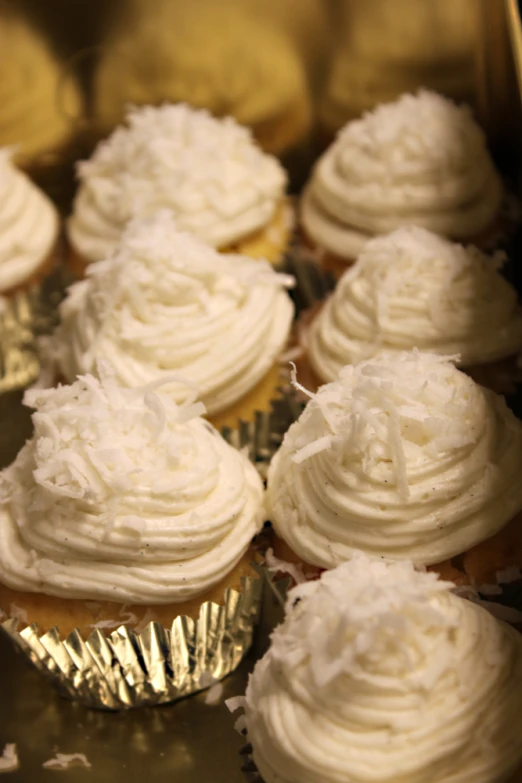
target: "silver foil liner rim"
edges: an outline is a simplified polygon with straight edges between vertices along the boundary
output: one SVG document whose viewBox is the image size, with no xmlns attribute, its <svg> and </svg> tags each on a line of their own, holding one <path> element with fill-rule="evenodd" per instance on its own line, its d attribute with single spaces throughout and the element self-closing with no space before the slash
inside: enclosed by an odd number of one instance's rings
<svg viewBox="0 0 522 783">
<path fill-rule="evenodd" d="M 16 619 L 7 619 L 0 626 L 41 673 L 47 677 L 62 695 L 92 708 L 118 710 L 168 703 L 199 691 L 224 678 L 236 668 L 251 645 L 255 623 L 259 615 L 263 581 L 257 577 L 243 577 L 241 591 L 225 588 L 223 605 L 210 602 L 202 603 L 197 620 L 181 614 L 177 616 L 169 629 L 156 622 L 150 622 L 140 633 L 124 625 L 109 633 L 96 628 L 86 638 L 77 628 L 63 640 L 58 628 L 40 635 L 35 624 L 18 631 Z"/>
</svg>

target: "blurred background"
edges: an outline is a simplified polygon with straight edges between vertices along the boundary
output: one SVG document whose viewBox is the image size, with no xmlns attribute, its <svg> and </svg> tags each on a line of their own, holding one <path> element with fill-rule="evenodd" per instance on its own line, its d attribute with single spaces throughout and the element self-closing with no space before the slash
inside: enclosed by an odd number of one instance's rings
<svg viewBox="0 0 522 783">
<path fill-rule="evenodd" d="M 509 0 L 44 0 L 0 0 L 0 146 L 17 144 L 17 158 L 58 200 L 70 198 L 73 161 L 88 155 L 97 141 L 107 135 L 121 120 L 126 105 L 183 101 L 221 115 L 231 114 L 252 129 L 261 146 L 285 160 L 297 190 L 317 154 L 343 124 L 380 103 L 422 86 L 471 104 L 498 154 L 512 161 L 519 130 L 519 102 L 508 31 Z"/>
</svg>

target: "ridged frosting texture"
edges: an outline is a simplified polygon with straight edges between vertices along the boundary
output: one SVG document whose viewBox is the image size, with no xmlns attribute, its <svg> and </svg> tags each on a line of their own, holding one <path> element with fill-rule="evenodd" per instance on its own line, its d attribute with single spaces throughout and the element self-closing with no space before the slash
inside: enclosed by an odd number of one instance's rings
<svg viewBox="0 0 522 783">
<path fill-rule="evenodd" d="M 61 309 L 61 323 L 52 342 L 62 374 L 69 380 L 84 372 L 95 372 L 96 359 L 101 358 L 111 363 L 121 384 L 132 387 L 178 373 L 184 382 L 171 382 L 164 388 L 177 401 L 184 400 L 186 380 L 196 388 L 209 414 L 220 412 L 241 398 L 261 380 L 275 364 L 288 338 L 293 316 L 293 305 L 285 289 L 294 279 L 276 273 L 267 263 L 232 254 L 220 254 L 194 237 L 177 231 L 172 215 L 164 211 L 151 218 L 134 222 L 128 228 L 113 257 L 92 266 L 87 279 L 73 285 Z"/>
<path fill-rule="evenodd" d="M 193 233 L 212 246 L 225 247 L 266 226 L 275 214 L 286 188 L 286 174 L 275 158 L 262 152 L 256 145 L 249 130 L 240 126 L 231 118 L 215 119 L 207 111 L 193 109 L 184 104 L 174 105 L 166 104 L 158 107 L 146 106 L 129 110 L 125 125 L 116 129 L 108 139 L 99 144 L 90 160 L 80 163 L 78 167 L 80 186 L 68 227 L 70 239 L 75 249 L 88 261 L 102 260 L 115 249 L 123 229 L 131 218 L 147 216 L 161 208 L 170 209 L 180 228 Z"/>
<path fill-rule="evenodd" d="M 335 382 L 322 386 L 287 433 L 270 466 L 268 477 L 268 501 L 270 518 L 278 535 L 306 562 L 330 569 L 351 557 L 356 549 L 395 559 L 408 559 L 427 565 L 443 562 L 495 534 L 522 509 L 522 424 L 508 409 L 503 398 L 475 384 L 446 358 L 413 352 L 394 357 L 382 356 L 343 369 Z"/>
<path fill-rule="evenodd" d="M 418 227 L 403 227 L 387 235 L 369 241 L 353 267 L 344 273 L 335 291 L 311 324 L 307 337 L 309 358 L 316 373 L 324 381 L 333 381 L 343 366 L 368 358 L 383 350 L 395 352 L 414 348 L 443 355 L 459 354 L 462 366 L 481 364 L 518 354 L 522 348 L 522 309 L 518 303 L 516 289 L 499 274 L 502 255 L 487 256 L 474 247 L 463 247 Z"/>
<path fill-rule="evenodd" d="M 83 111 L 83 102 L 80 91 L 70 69 L 54 55 L 45 38 L 28 24 L 25 13 L 17 15 L 6 12 L 3 6 L 0 16 L 0 51 L 2 55 L 0 63 L 0 146 L 16 145 L 16 159 L 25 163 L 37 161 L 47 164 L 46 155 L 55 152 L 71 138 L 75 125 Z"/>
<path fill-rule="evenodd" d="M 21 171 L 12 162 L 12 150 L 3 147 L 0 151 L 0 291 L 7 291 L 24 282 L 49 255 L 57 238 L 59 228 L 57 211 L 46 195 Z"/>
<path fill-rule="evenodd" d="M 421 91 L 415 95 L 406 94 L 395 102 L 381 105 L 361 119 L 349 122 L 317 163 L 303 203 L 302 219 L 306 231 L 320 246 L 341 257 L 354 258 L 370 236 L 390 232 L 403 224 L 415 224 L 443 235 L 458 239 L 475 237 L 492 223 L 498 212 L 502 196 L 502 186 L 486 147 L 485 137 L 466 107 L 461 107 L 434 93 Z"/>
<path fill-rule="evenodd" d="M 86 375 L 70 386 L 26 392 L 25 404 L 33 408 L 34 433 L 11 466 L 0 474 L 0 581 L 14 589 L 70 598 L 94 598 L 125 603 L 177 603 L 197 596 L 224 578 L 245 552 L 263 522 L 261 480 L 247 458 L 227 444 L 208 422 L 199 417 L 204 408 L 190 397 L 180 406 L 162 394 L 157 383 L 131 391 L 118 386 L 110 369 L 100 365 L 101 381 Z"/>
<path fill-rule="evenodd" d="M 437 581 L 433 573 L 416 573 L 408 562 L 389 564 L 361 556 L 322 575 L 321 579 L 290 590 L 284 622 L 272 633 L 270 649 L 254 669 L 247 688 L 245 710 L 247 731 L 255 762 L 265 783 L 474 783 L 497 783 L 508 779 L 522 760 L 520 703 L 522 698 L 522 637 L 480 607 L 449 592 L 450 584 Z"/>
</svg>

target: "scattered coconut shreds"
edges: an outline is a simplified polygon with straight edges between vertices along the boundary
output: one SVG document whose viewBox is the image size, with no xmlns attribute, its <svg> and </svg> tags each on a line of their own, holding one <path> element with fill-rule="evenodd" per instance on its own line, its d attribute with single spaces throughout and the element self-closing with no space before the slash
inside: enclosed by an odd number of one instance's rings
<svg viewBox="0 0 522 783">
<path fill-rule="evenodd" d="M 92 766 L 85 755 L 81 753 L 65 754 L 57 752 L 55 757 L 43 763 L 42 767 L 46 769 L 57 770 L 66 770 L 72 767 L 76 766 L 88 768 Z"/>
<path fill-rule="evenodd" d="M 306 576 L 304 575 L 302 566 L 281 560 L 275 556 L 272 548 L 269 548 L 266 553 L 265 557 L 266 565 L 269 571 L 284 573 L 290 575 L 297 585 L 307 581 Z"/>
<path fill-rule="evenodd" d="M 6 744 L 0 757 L 0 773 L 15 771 L 19 766 L 19 762 L 16 744 L 13 743 Z"/>
<path fill-rule="evenodd" d="M 245 703 L 245 696 L 237 696 L 229 698 L 225 701 L 225 705 L 230 712 L 232 713 L 243 707 Z"/>
<path fill-rule="evenodd" d="M 213 706 L 221 702 L 223 694 L 224 688 L 222 683 L 218 682 L 211 687 L 207 692 L 204 700 L 205 704 Z"/>
<path fill-rule="evenodd" d="M 497 571 L 496 575 L 497 581 L 501 584 L 511 584 L 520 580 L 521 580 L 522 576 L 521 570 L 515 566 L 509 566 L 499 571 Z"/>
<path fill-rule="evenodd" d="M 218 682 L 216 678 L 209 672 L 203 672 L 199 679 L 199 688 L 208 688 L 214 685 Z"/>
<path fill-rule="evenodd" d="M 102 620 L 92 624 L 89 624 L 87 627 L 100 630 L 113 629 L 118 627 L 122 624 L 122 620 L 116 620 L 108 619 L 106 620 Z"/>
</svg>

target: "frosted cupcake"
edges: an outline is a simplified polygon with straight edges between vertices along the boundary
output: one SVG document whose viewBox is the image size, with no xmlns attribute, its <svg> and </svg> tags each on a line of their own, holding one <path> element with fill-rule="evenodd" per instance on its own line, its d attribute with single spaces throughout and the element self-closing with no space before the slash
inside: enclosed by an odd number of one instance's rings
<svg viewBox="0 0 522 783">
<path fill-rule="evenodd" d="M 70 382 L 79 374 L 96 371 L 96 361 L 101 358 L 111 362 L 121 385 L 133 387 L 167 378 L 173 380 L 164 387 L 178 403 L 185 398 L 187 381 L 197 390 L 211 420 L 217 427 L 237 425 L 238 418 L 252 419 L 256 410 L 270 410 L 270 400 L 276 396 L 279 383 L 278 359 L 287 342 L 293 317 L 293 305 L 286 291 L 294 279 L 276 273 L 267 263 L 234 254 L 221 254 L 194 237 L 178 232 L 172 215 L 165 211 L 149 219 L 133 222 L 124 234 L 112 257 L 91 267 L 87 279 L 72 286 L 60 310 L 61 324 L 50 344 L 62 376 Z"/>
<path fill-rule="evenodd" d="M 347 0 L 341 0 L 339 10 L 341 18 L 337 23 L 337 43 L 331 59 L 331 66 L 321 94 L 318 117 L 324 135 L 329 138 L 348 121 L 358 117 L 381 103 L 395 100 L 398 96 L 422 85 L 459 101 L 473 101 L 477 89 L 476 54 L 479 31 L 480 11 L 476 5 L 465 0 L 438 0 L 435 4 L 419 3 L 415 0 L 374 0 L 370 3 L 354 4 Z"/>
<path fill-rule="evenodd" d="M 59 220 L 57 210 L 45 194 L 20 170 L 13 163 L 11 149 L 0 149 L 0 294 L 8 295 L 41 279 L 57 261 L 57 247 L 59 231 Z"/>
<path fill-rule="evenodd" d="M 290 236 L 289 207 L 285 200 L 286 174 L 276 159 L 263 153 L 255 144 L 249 131 L 230 118 L 218 120 L 205 111 L 192 109 L 184 105 L 165 105 L 161 107 L 149 106 L 130 110 L 125 125 L 115 130 L 108 140 L 99 144 L 90 160 L 79 164 L 78 173 L 80 185 L 68 226 L 68 234 L 73 253 L 72 262 L 79 274 L 89 262 L 105 259 L 116 247 L 126 225 L 132 218 L 148 216 L 161 208 L 170 210 L 179 228 L 192 233 L 219 250 L 236 252 L 277 262 L 286 248 Z"/>
<path fill-rule="evenodd" d="M 512 414 L 501 397 L 477 385 L 446 358 L 412 351 L 395 356 L 383 355 L 343 369 L 335 382 L 322 386 L 287 433 L 269 468 L 268 479 L 269 517 L 282 544 L 275 552 L 284 559 L 298 559 L 327 570 L 351 558 L 355 550 L 441 569 L 454 561 L 460 566 L 463 555 L 474 546 L 504 532 L 512 521 L 520 536 L 520 513 L 522 509 L 522 423 Z M 499 568 L 520 565 L 516 548 L 505 552 Z"/>
<path fill-rule="evenodd" d="M 519 781 L 522 758 L 520 706 L 522 695 L 522 637 L 477 605 L 451 594 L 451 583 L 437 581 L 435 574 L 416 572 L 409 563 L 388 563 L 358 555 L 350 562 L 322 575 L 320 580 L 296 587 L 289 594 L 284 622 L 272 634 L 270 649 L 256 666 L 250 678 L 244 702 L 246 731 L 253 750 L 253 759 L 264 783 L 336 783 L 340 781 L 384 783 L 396 781 L 449 783 L 456 780 L 490 783 Z"/>
<path fill-rule="evenodd" d="M 189 397 L 181 406 L 163 394 L 158 383 L 131 390 L 120 387 L 108 366 L 98 365 L 99 380 L 87 374 L 69 386 L 26 392 L 25 404 L 37 410 L 33 415 L 34 433 L 11 466 L 1 473 L 2 506 L 0 513 L 0 607 L 8 614 L 13 603 L 44 631 L 57 625 L 64 635 L 76 627 L 85 631 L 108 620 L 122 617 L 121 609 L 142 617 L 148 608 L 149 618 L 169 626 L 179 613 L 197 618 L 202 602 L 223 600 L 225 587 L 241 588 L 241 576 L 251 574 L 251 542 L 263 523 L 262 483 L 254 467 L 200 416 L 205 407 Z M 138 617 L 121 623 L 138 625 Z"/>
<path fill-rule="evenodd" d="M 255 12 L 248 2 L 200 0 L 195 4 L 156 0 L 154 15 L 145 0 L 133 0 L 125 6 L 125 19 L 119 19 L 115 31 L 109 35 L 95 75 L 93 109 L 99 132 L 106 134 L 121 122 L 128 105 L 187 102 L 193 106 L 207 109 L 217 116 L 230 115 L 243 125 L 250 127 L 262 148 L 271 153 L 281 154 L 307 139 L 312 119 L 311 101 L 303 62 L 291 37 L 276 24 L 271 24 L 271 14 Z"/>
<path fill-rule="evenodd" d="M 59 62 L 43 38 L 29 25 L 24 17 L 0 11 L 0 49 L 2 56 L 0 63 L 0 146 L 15 145 L 17 163 L 26 168 L 47 162 L 50 156 L 61 154 L 73 136 L 75 123 L 82 114 L 83 103 L 78 86 L 68 73 L 66 79 L 64 64 Z"/>
<path fill-rule="evenodd" d="M 389 232 L 404 224 L 415 224 L 453 239 L 472 241 L 489 231 L 498 218 L 502 199 L 502 184 L 486 147 L 485 137 L 466 107 L 460 107 L 435 93 L 421 91 L 415 95 L 405 95 L 393 103 L 381 105 L 361 119 L 350 122 L 339 133 L 336 140 L 317 162 L 302 201 L 301 222 L 308 240 L 326 255 L 326 260 L 338 269 L 355 259 L 370 237 Z"/>
<path fill-rule="evenodd" d="M 474 247 L 462 247 L 418 227 L 405 227 L 368 242 L 354 266 L 343 274 L 335 291 L 315 317 L 306 333 L 307 355 L 318 384 L 335 380 L 342 367 L 369 358 L 382 351 L 394 354 L 414 348 L 443 355 L 459 355 L 459 365 L 482 383 L 500 392 L 509 391 L 504 381 L 514 380 L 517 369 L 517 356 L 522 350 L 522 309 L 518 303 L 516 290 L 498 273 L 502 255 L 486 256 Z"/>
</svg>

